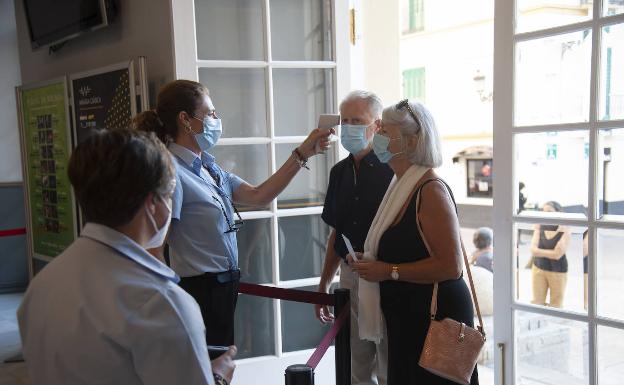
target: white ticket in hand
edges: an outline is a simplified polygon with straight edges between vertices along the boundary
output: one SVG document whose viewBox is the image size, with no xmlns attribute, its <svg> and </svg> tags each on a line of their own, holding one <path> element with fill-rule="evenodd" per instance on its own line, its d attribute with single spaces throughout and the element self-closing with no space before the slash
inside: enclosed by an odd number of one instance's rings
<svg viewBox="0 0 624 385">
<path fill-rule="evenodd" d="M 349 239 L 343 234 L 341 234 L 349 253 L 352 257 L 354 261 L 358 261 L 359 260 L 356 256 L 355 252 Z"/>
</svg>

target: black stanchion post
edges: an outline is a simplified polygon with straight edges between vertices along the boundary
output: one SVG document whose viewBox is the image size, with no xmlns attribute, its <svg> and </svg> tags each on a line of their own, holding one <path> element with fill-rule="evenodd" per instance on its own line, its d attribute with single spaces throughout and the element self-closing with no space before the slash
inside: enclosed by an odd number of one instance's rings
<svg viewBox="0 0 624 385">
<path fill-rule="evenodd" d="M 285 385 L 314 385 L 314 372 L 312 368 L 306 365 L 299 364 L 288 366 L 285 372 Z"/>
<path fill-rule="evenodd" d="M 335 340 L 335 359 L 336 385 L 351 385 L 351 357 L 350 334 L 350 309 L 347 309 L 347 314 L 342 327 L 338 333 Z M 334 313 L 337 318 L 343 308 L 350 306 L 350 291 L 347 289 L 337 289 L 334 291 L 335 299 Z"/>
</svg>

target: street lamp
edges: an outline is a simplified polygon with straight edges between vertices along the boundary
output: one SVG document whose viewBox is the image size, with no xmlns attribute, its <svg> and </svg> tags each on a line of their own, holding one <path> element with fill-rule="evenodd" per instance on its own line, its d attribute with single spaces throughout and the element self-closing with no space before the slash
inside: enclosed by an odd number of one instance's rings
<svg viewBox="0 0 624 385">
<path fill-rule="evenodd" d="M 478 69 L 473 79 L 475 83 L 475 88 L 482 102 L 488 102 L 492 101 L 493 97 L 493 93 L 491 91 L 488 93 L 485 92 L 485 81 L 486 77 Z"/>
</svg>

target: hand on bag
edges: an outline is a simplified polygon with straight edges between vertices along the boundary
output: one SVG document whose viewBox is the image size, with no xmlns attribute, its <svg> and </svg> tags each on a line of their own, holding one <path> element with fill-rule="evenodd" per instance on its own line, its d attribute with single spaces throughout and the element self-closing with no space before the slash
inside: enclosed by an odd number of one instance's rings
<svg viewBox="0 0 624 385">
<path fill-rule="evenodd" d="M 302 156 L 307 159 L 317 154 L 324 153 L 329 147 L 331 143 L 330 139 L 330 135 L 335 134 L 335 129 L 325 129 L 317 128 L 312 131 L 304 141 L 298 148 Z"/>
<path fill-rule="evenodd" d="M 350 264 L 355 272 L 357 272 L 360 277 L 368 281 L 373 282 L 378 282 L 386 280 L 390 278 L 391 266 L 384 262 L 373 260 L 362 260 L 356 261 Z"/>
<path fill-rule="evenodd" d="M 228 351 L 223 354 L 216 359 L 211 362 L 212 369 L 213 373 L 217 373 L 227 380 L 228 383 L 231 383 L 233 375 L 236 365 L 233 359 L 237 353 L 237 349 L 235 345 L 231 345 Z"/>
</svg>

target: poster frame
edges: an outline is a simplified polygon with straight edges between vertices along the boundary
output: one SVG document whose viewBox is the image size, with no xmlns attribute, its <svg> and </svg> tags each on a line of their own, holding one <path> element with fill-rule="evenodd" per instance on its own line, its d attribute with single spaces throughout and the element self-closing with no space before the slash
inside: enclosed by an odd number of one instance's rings
<svg viewBox="0 0 624 385">
<path fill-rule="evenodd" d="M 130 90 L 130 110 L 132 116 L 136 116 L 137 112 L 136 89 L 134 67 L 134 59 L 125 61 L 85 71 L 76 73 L 69 74 L 69 83 L 68 83 L 70 99 L 70 104 L 72 108 L 72 114 L 71 118 L 73 126 L 72 129 L 72 135 L 75 140 L 73 144 L 74 149 L 77 145 L 77 137 L 78 139 L 76 116 L 75 98 L 73 94 L 73 85 L 74 81 L 84 78 L 125 69 L 129 72 L 128 79 Z"/>
<path fill-rule="evenodd" d="M 73 85 L 74 81 L 84 78 L 116 71 L 126 69 L 128 70 L 128 78 L 130 97 L 130 108 L 131 116 L 136 116 L 137 112 L 137 98 L 134 67 L 134 58 L 126 61 L 121 62 L 89 70 L 71 74 L 68 77 L 69 81 L 68 84 L 70 97 L 72 128 L 72 137 L 74 138 L 73 147 L 74 149 L 78 144 L 78 137 L 76 115 L 75 98 L 73 94 Z M 81 227 L 85 222 L 82 211 L 75 203 L 75 209 L 77 213 L 77 232 L 80 233 Z"/>
<path fill-rule="evenodd" d="M 74 141 L 72 135 L 72 129 L 71 125 L 72 121 L 69 116 L 71 112 L 69 100 L 68 85 L 68 81 L 67 76 L 61 76 L 51 79 L 22 85 L 15 88 L 16 98 L 16 104 L 18 116 L 18 124 L 20 132 L 20 150 L 22 163 L 24 200 L 25 212 L 26 216 L 25 221 L 27 228 L 27 250 L 29 275 L 32 280 L 34 274 L 33 267 L 33 259 L 49 262 L 55 258 L 51 256 L 39 254 L 34 251 L 34 238 L 32 218 L 31 195 L 30 172 L 28 165 L 26 127 L 24 120 L 23 92 L 56 84 L 63 84 L 64 108 L 66 112 L 65 132 L 67 141 L 73 151 Z M 72 225 L 72 234 L 75 240 L 78 234 L 77 230 L 76 201 L 73 188 L 69 188 L 69 197 L 70 201 L 68 205 L 71 211 Z"/>
</svg>

